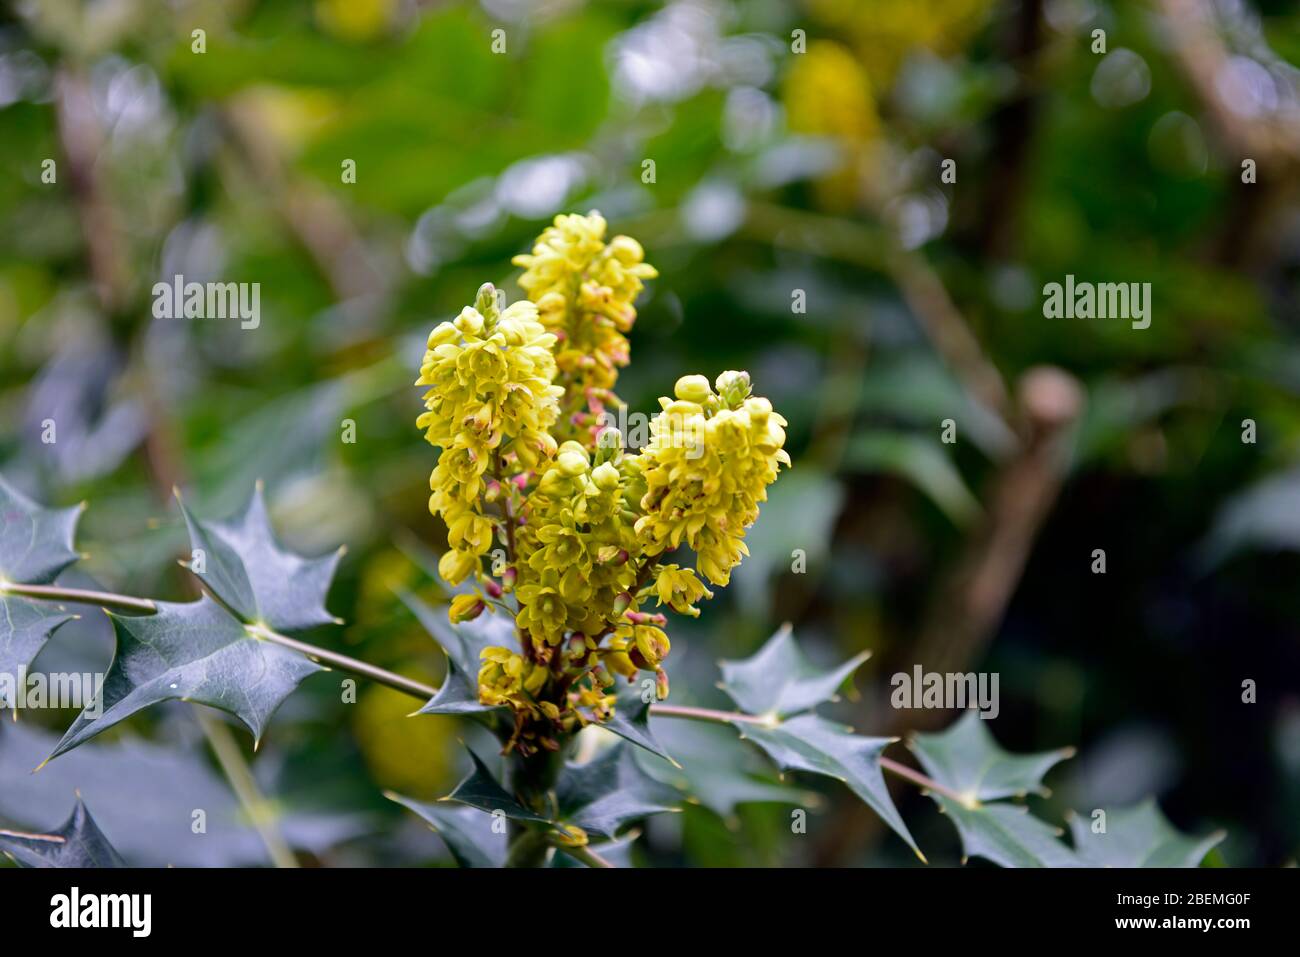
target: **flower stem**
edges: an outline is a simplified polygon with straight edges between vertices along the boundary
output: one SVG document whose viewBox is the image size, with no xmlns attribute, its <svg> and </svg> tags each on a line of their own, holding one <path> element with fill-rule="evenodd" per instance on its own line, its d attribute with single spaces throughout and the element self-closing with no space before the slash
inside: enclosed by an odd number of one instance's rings
<svg viewBox="0 0 1300 957">
<path fill-rule="evenodd" d="M 558 849 L 591 868 L 614 868 L 616 866 L 586 845 L 576 846 L 557 844 Z"/>
</svg>

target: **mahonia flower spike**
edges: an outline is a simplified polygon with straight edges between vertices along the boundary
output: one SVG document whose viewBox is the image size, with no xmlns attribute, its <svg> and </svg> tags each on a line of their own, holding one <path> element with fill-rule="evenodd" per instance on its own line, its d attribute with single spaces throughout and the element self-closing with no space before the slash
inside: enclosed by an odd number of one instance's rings
<svg viewBox="0 0 1300 957">
<path fill-rule="evenodd" d="M 510 708 L 516 720 L 507 751 L 559 750 L 564 736 L 614 714 L 616 678 L 652 674 L 656 696 L 667 697 L 669 681 L 662 665 L 670 650 L 665 609 L 692 617 L 713 593 L 704 582 L 723 587 L 747 550 L 743 539 L 781 465 L 789 466 L 783 419 L 766 399 L 752 396 L 747 372 L 724 371 L 712 385 L 703 375 L 683 375 L 650 424 L 650 442 L 638 453 L 627 451 L 605 412 L 623 405 L 613 391 L 620 368 L 629 362 L 629 333 L 644 280 L 657 276 L 637 241 L 623 235 L 605 240 L 606 222 L 595 213 L 557 216 L 528 254 L 515 257 L 527 299 L 505 306 L 500 291 L 485 283 L 472 306 L 432 330 L 417 385 L 428 387 L 418 425 L 441 454 L 430 478 L 430 510 L 447 524 L 448 545 L 438 572 L 452 585 L 473 578 L 474 590 L 454 597 L 449 612 L 453 624 L 491 612 L 513 615 L 519 648 L 493 647 L 483 650 L 477 688 L 481 703 Z M 694 554 L 694 568 L 675 554 L 684 545 Z M 489 560 L 495 540 L 504 551 L 505 562 Z"/>
</svg>

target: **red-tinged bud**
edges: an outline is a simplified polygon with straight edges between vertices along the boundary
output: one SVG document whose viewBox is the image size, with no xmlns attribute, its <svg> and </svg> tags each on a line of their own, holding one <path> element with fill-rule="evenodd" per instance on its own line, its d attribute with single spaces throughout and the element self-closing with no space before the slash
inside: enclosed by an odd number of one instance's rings
<svg viewBox="0 0 1300 957">
<path fill-rule="evenodd" d="M 628 620 L 637 625 L 644 625 L 649 624 L 659 626 L 663 626 L 667 624 L 666 616 L 662 614 L 655 614 L 639 612 L 627 612 L 626 616 Z"/>
<path fill-rule="evenodd" d="M 613 611 L 615 615 L 621 615 L 630 607 L 632 600 L 632 595 L 625 591 L 615 598 L 613 604 Z"/>
<path fill-rule="evenodd" d="M 495 480 L 490 480 L 485 484 L 484 500 L 489 503 L 493 503 L 499 500 L 502 492 L 501 486 L 499 482 Z"/>
<path fill-rule="evenodd" d="M 664 670 L 660 669 L 656 674 L 656 693 L 657 699 L 661 701 L 667 699 L 669 695 L 669 682 L 667 674 Z"/>
<path fill-rule="evenodd" d="M 524 471 L 512 477 L 511 480 L 519 491 L 523 491 L 531 478 L 533 473 L 530 471 Z"/>
<path fill-rule="evenodd" d="M 517 570 L 513 567 L 509 567 L 503 572 L 501 586 L 503 594 L 513 591 L 517 577 Z"/>
<path fill-rule="evenodd" d="M 492 579 L 487 579 L 484 583 L 484 589 L 490 597 L 497 599 L 501 598 L 503 594 L 503 590 L 502 586 Z"/>
</svg>

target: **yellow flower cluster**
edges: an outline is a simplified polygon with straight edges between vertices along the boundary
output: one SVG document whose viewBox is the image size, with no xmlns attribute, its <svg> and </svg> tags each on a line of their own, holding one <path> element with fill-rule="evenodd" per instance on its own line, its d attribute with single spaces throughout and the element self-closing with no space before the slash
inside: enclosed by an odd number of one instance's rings
<svg viewBox="0 0 1300 957">
<path fill-rule="evenodd" d="M 443 450 L 430 478 L 430 509 L 447 523 L 449 549 L 439 561 L 439 573 L 454 585 L 480 569 L 480 559 L 491 547 L 496 521 L 484 513 L 484 503 L 499 491 L 503 454 L 527 469 L 552 455 L 556 444 L 548 431 L 557 418 L 560 388 L 552 384 L 556 369 L 551 350 L 556 338 L 542 328 L 534 304 L 520 301 L 502 310 L 495 289 L 489 283 L 480 289 L 475 306 L 464 309 L 454 322 L 442 322 L 431 332 L 417 385 L 429 386 L 424 398 L 427 411 L 416 420 L 429 442 Z"/>
<path fill-rule="evenodd" d="M 645 514 L 637 520 L 636 531 L 651 554 L 686 543 L 696 552 L 698 571 L 714 584 L 727 585 L 731 570 L 748 551 L 743 541 L 746 528 L 758 517 L 759 503 L 766 500 L 766 487 L 775 481 L 780 465 L 791 464 L 784 447 L 786 422 L 764 398 L 752 397 L 749 374 L 731 371 L 718 376 L 715 395 L 704 376 L 685 376 L 677 381 L 674 400 L 660 398 L 662 412 L 651 421 L 651 442 L 635 460 L 648 488 L 640 504 Z M 660 601 L 681 610 L 706 592 L 689 570 L 672 571 L 671 586 L 659 588 Z"/>
<path fill-rule="evenodd" d="M 633 303 L 643 287 L 643 281 L 657 276 L 636 239 L 620 235 L 605 243 L 606 221 L 596 212 L 586 215 L 560 215 L 539 237 L 531 254 L 516 255 L 513 262 L 525 270 L 518 283 L 537 306 L 543 325 L 556 335 L 557 384 L 564 389 L 560 420 L 554 433 L 558 440 L 573 439 L 594 449 L 604 407 L 621 405 L 613 391 L 619 369 L 630 361 L 627 336 L 637 316 Z"/>
<path fill-rule="evenodd" d="M 788 465 L 782 419 L 765 399 L 751 397 L 747 373 L 723 372 L 713 388 L 704 376 L 684 376 L 651 424 L 651 443 L 639 454 L 624 454 L 621 435 L 598 420 L 627 355 L 634 301 L 644 279 L 655 275 L 635 240 L 620 236 L 605 244 L 605 220 L 593 215 L 557 217 L 528 256 L 517 257 L 530 300 L 503 308 L 490 284 L 481 289 L 475 305 L 432 332 L 418 383 L 429 387 L 419 425 L 442 452 L 431 479 L 430 509 L 447 524 L 449 548 L 438 565 L 442 577 L 455 584 L 474 574 L 478 588 L 453 599 L 449 614 L 454 623 L 500 609 L 512 614 L 520 648 L 489 647 L 482 654 L 478 683 L 480 702 L 513 710 L 516 725 L 508 746 L 525 754 L 559 747 L 562 736 L 615 713 L 614 681 L 653 672 L 654 694 L 666 698 L 669 681 L 662 665 L 670 650 L 664 614 L 640 609 L 650 600 L 679 614 L 699 615 L 698 602 L 713 596 L 702 579 L 722 585 L 746 551 L 743 538 L 781 464 Z M 486 575 L 481 559 L 498 536 L 507 560 Z M 682 545 L 695 551 L 696 568 L 660 560 Z"/>
</svg>

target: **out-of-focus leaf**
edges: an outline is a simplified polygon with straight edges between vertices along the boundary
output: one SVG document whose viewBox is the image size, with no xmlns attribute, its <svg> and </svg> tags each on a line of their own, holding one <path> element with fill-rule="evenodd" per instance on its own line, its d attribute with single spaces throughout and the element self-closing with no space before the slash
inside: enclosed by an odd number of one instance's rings
<svg viewBox="0 0 1300 957">
<path fill-rule="evenodd" d="M 1206 567 L 1213 567 L 1232 555 L 1246 549 L 1275 549 L 1291 551 L 1300 550 L 1300 469 L 1292 469 L 1281 474 L 1272 476 L 1233 496 L 1220 510 L 1201 550 L 1201 557 Z"/>
<path fill-rule="evenodd" d="M 1092 818 L 1081 815 L 1074 815 L 1069 823 L 1076 852 L 1087 866 L 1102 867 L 1142 868 L 1170 867 L 1193 868 L 1200 864 L 1208 852 L 1227 836 L 1221 830 L 1202 838 L 1189 837 L 1176 830 L 1167 820 L 1152 798 L 1132 807 L 1106 812 L 1104 833 L 1094 832 Z"/>
<path fill-rule="evenodd" d="M 342 550 L 317 559 L 307 559 L 281 548 L 270 525 L 260 481 L 241 512 L 222 522 L 199 520 L 180 502 L 190 535 L 192 548 L 201 553 L 198 560 L 192 559 L 188 567 L 219 598 L 247 622 L 261 624 L 278 631 L 296 631 L 339 621 L 325 609 L 325 601 Z"/>
<path fill-rule="evenodd" d="M 1015 449 L 1018 440 L 998 414 L 970 396 L 957 380 L 933 358 L 912 353 L 896 360 L 874 363 L 861 387 L 860 406 L 865 411 L 891 417 L 911 425 L 933 430 L 937 435 L 942 419 L 951 418 L 958 422 L 958 438 L 970 441 L 988 457 L 999 460 Z"/>
<path fill-rule="evenodd" d="M 557 783 L 556 794 L 561 822 L 581 828 L 589 835 L 613 839 L 625 828 L 634 822 L 656 814 L 679 810 L 681 796 L 676 791 L 657 780 L 640 767 L 630 746 L 621 742 L 585 764 L 568 764 Z"/>
<path fill-rule="evenodd" d="M 775 571 L 788 569 L 794 549 L 802 550 L 808 565 L 815 566 L 827 553 L 834 523 L 841 510 L 844 490 L 838 481 L 818 470 L 802 466 L 782 476 L 768 491 L 769 498 L 758 520 L 746 535 L 750 554 L 733 572 L 732 587 L 737 588 L 742 605 L 760 611 L 768 607 L 773 591 L 771 580 Z"/>
<path fill-rule="evenodd" d="M 853 734 L 852 729 L 812 714 L 805 714 L 772 724 L 736 721 L 732 723 L 745 739 L 753 741 L 781 768 L 828 776 L 844 783 L 891 827 L 920 856 L 920 852 L 890 798 L 880 766 L 880 754 L 895 739 L 866 737 Z"/>
<path fill-rule="evenodd" d="M 57 830 L 44 835 L 28 835 L 0 830 L 0 849 L 23 866 L 47 868 L 113 868 L 124 867 L 125 863 L 96 824 L 82 800 L 78 796 L 71 817 Z"/>
<path fill-rule="evenodd" d="M 440 836 L 459 865 L 468 868 L 497 868 L 504 865 L 507 849 L 505 829 L 493 830 L 494 817 L 475 807 L 454 807 L 417 801 L 386 791 L 388 798 L 416 813 Z"/>
<path fill-rule="evenodd" d="M 52 582 L 61 571 L 78 559 L 73 543 L 76 526 L 82 510 L 81 505 L 63 509 L 45 508 L 26 498 L 0 476 L 0 581 L 27 584 L 43 584 Z"/>
<path fill-rule="evenodd" d="M 835 668 L 826 670 L 817 667 L 807 660 L 794 642 L 789 624 L 781 627 L 760 650 L 748 659 L 720 662 L 723 679 L 721 687 L 746 713 L 783 716 L 806 711 L 835 698 L 837 691 L 869 656 L 870 652 L 862 652 Z"/>
<path fill-rule="evenodd" d="M 30 772 L 57 743 L 57 736 L 32 726 L 31 721 L 3 722 L 0 729 L 0 820 L 27 831 L 48 823 L 48 816 L 67 808 L 75 791 L 85 798 L 120 852 L 137 867 L 236 867 L 268 864 L 265 844 L 229 786 L 205 759 L 201 748 L 155 744 L 134 738 L 89 743 L 34 773 Z M 316 806 L 284 795 L 274 781 L 262 780 L 266 802 L 260 810 L 292 847 L 320 854 L 374 828 L 368 816 L 350 810 Z M 195 810 L 202 810 L 204 829 L 195 833 Z"/>
<path fill-rule="evenodd" d="M 111 615 L 118 647 L 98 699 L 80 714 L 55 748 L 51 758 L 64 753 L 142 709 L 165 700 L 189 700 L 219 708 L 237 716 L 259 741 L 272 714 L 305 677 L 321 669 L 321 665 L 268 640 L 257 637 L 215 602 L 206 596 L 191 604 L 158 603 L 156 615 L 133 617 Z"/>
<path fill-rule="evenodd" d="M 847 468 L 865 471 L 886 471 L 904 478 L 919 488 L 955 525 L 966 526 L 980 514 L 980 506 L 938 439 L 905 432 L 870 431 L 857 434 L 849 444 L 844 461 Z"/>
</svg>

